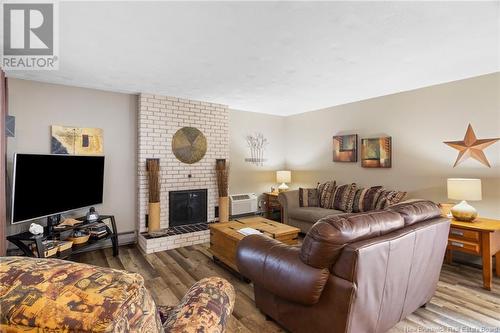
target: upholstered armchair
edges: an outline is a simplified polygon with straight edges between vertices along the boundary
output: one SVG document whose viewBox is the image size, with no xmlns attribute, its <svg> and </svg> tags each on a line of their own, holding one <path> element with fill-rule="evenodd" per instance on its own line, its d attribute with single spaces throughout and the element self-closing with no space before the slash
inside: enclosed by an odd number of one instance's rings
<svg viewBox="0 0 500 333">
<path fill-rule="evenodd" d="M 209 277 L 201 280 L 194 284 L 179 303 L 177 306 L 159 306 L 160 313 L 165 331 L 173 333 L 220 333 L 224 332 L 232 313 L 235 300 L 235 294 L 233 286 L 227 281 L 218 277 Z"/>
<path fill-rule="evenodd" d="M 0 332 L 62 331 L 67 332 L 139 332 L 143 333 L 170 332 L 220 333 L 224 331 L 233 309 L 235 296 L 233 286 L 223 279 L 215 277 L 207 278 L 199 281 L 191 288 L 178 305 L 169 307 L 162 306 L 158 308 L 144 285 L 144 281 L 141 275 L 124 271 L 76 263 L 54 259 L 44 259 L 20 257 L 0 257 Z"/>
</svg>

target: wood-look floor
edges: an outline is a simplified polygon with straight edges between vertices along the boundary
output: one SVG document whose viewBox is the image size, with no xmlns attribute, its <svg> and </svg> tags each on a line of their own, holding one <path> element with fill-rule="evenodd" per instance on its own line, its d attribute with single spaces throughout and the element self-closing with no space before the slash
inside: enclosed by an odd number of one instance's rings
<svg viewBox="0 0 500 333">
<path fill-rule="evenodd" d="M 74 260 L 104 267 L 110 267 L 140 273 L 145 279 L 147 287 L 158 304 L 174 305 L 197 280 L 214 275 L 224 277 L 234 285 L 237 294 L 233 317 L 228 328 L 227 332 L 285 332 L 272 321 L 266 321 L 264 317 L 254 305 L 252 285 L 242 282 L 232 274 L 212 261 L 207 245 L 198 245 L 146 255 L 132 245 L 120 247 L 120 255 L 113 258 L 111 248 L 79 255 Z M 492 291 L 483 290 L 481 270 L 462 265 L 454 264 L 444 265 L 436 293 L 428 306 L 420 309 L 395 326 L 390 332 L 500 332 L 500 283 L 500 279 L 495 276 Z M 485 329 L 499 329 L 489 331 Z"/>
</svg>

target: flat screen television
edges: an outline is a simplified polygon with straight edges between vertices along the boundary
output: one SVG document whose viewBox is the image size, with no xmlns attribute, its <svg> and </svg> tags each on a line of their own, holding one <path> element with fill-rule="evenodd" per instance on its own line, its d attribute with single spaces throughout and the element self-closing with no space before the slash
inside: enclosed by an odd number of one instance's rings
<svg viewBox="0 0 500 333">
<path fill-rule="evenodd" d="M 104 156 L 53 155 L 21 154 L 17 153 L 14 158 L 12 205 L 11 223 L 17 223 L 52 216 L 102 203 L 103 199 L 104 164 Z"/>
</svg>

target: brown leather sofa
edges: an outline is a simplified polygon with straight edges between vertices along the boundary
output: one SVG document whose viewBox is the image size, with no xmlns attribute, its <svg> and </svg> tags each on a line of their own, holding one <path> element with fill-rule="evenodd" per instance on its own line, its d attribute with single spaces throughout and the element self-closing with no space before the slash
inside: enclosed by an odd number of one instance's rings
<svg viewBox="0 0 500 333">
<path fill-rule="evenodd" d="M 254 235 L 245 237 L 238 246 L 237 259 L 239 271 L 254 282 L 255 301 L 258 308 L 291 332 L 303 333 L 322 332 L 336 333 L 345 332 L 359 333 L 372 332 L 385 332 L 406 316 L 427 303 L 435 292 L 445 251 L 450 224 L 448 219 L 440 217 L 440 208 L 429 200 L 395 205 L 388 209 L 366 213 L 336 215 L 323 218 L 312 227 L 305 237 L 301 247 L 290 247 L 266 236 Z"/>
</svg>

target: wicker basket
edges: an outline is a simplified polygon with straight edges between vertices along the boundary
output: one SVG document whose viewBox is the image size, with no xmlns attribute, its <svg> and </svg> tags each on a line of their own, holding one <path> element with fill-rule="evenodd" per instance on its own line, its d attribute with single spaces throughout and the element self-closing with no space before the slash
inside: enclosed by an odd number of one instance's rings
<svg viewBox="0 0 500 333">
<path fill-rule="evenodd" d="M 73 236 L 68 238 L 68 240 L 72 241 L 72 244 L 75 245 L 82 244 L 86 243 L 89 239 L 90 238 L 90 234 L 88 234 L 83 236 L 77 237 L 73 237 Z"/>
<path fill-rule="evenodd" d="M 58 244 L 58 252 L 62 252 L 71 248 L 73 244 L 73 242 L 71 241 L 60 241 Z"/>
<path fill-rule="evenodd" d="M 45 258 L 50 257 L 56 255 L 57 251 L 58 248 L 56 247 L 53 248 L 45 250 L 44 255 Z"/>
</svg>

